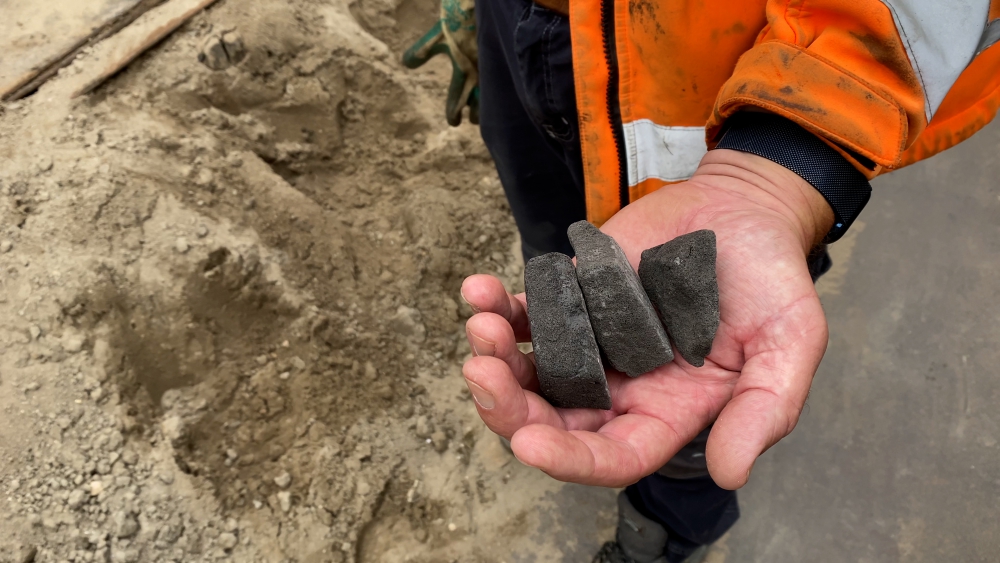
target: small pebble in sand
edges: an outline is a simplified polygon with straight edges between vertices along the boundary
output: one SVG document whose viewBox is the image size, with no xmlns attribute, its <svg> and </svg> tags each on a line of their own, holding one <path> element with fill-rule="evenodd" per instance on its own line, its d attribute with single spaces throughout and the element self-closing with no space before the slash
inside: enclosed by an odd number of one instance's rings
<svg viewBox="0 0 1000 563">
<path fill-rule="evenodd" d="M 273 479 L 274 483 L 280 488 L 285 489 L 289 487 L 292 480 L 290 475 L 286 470 Z"/>
</svg>

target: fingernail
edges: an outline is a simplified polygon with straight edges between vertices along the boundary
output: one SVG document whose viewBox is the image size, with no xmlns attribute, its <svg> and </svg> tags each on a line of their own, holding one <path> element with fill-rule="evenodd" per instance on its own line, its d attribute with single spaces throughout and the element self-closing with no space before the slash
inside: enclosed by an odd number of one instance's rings
<svg viewBox="0 0 1000 563">
<path fill-rule="evenodd" d="M 476 403 L 482 408 L 486 410 L 491 410 L 495 405 L 495 399 L 492 394 L 472 381 L 466 380 L 467 385 Z"/>
<path fill-rule="evenodd" d="M 460 291 L 460 295 L 463 301 L 472 309 L 474 313 L 478 313 L 477 314 L 481 312 L 480 308 L 474 305 L 468 300 L 464 294 L 464 292 Z"/>
<path fill-rule="evenodd" d="M 495 343 L 486 340 L 470 332 L 468 335 L 475 356 L 494 356 L 496 347 Z"/>
</svg>

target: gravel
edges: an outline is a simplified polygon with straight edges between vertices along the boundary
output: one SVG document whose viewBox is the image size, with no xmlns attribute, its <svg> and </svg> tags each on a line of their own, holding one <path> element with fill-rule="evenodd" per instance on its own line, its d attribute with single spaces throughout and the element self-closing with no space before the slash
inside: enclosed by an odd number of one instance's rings
<svg viewBox="0 0 1000 563">
<path fill-rule="evenodd" d="M 279 487 L 283 489 L 287 489 L 291 485 L 292 479 L 290 474 L 286 470 L 273 479 L 274 483 Z"/>
<path fill-rule="evenodd" d="M 285 490 L 281 492 L 277 493 L 277 497 L 280 508 L 282 512 L 287 513 L 291 510 L 291 494 Z"/>
<path fill-rule="evenodd" d="M 85 501 L 87 497 L 87 495 L 85 491 L 78 489 L 74 489 L 69 495 L 67 499 L 67 507 L 71 509 L 75 510 L 81 507 Z"/>
<path fill-rule="evenodd" d="M 136 535 L 140 527 L 134 516 L 124 511 L 119 511 L 114 514 L 115 535 L 120 539 L 130 538 Z"/>
<path fill-rule="evenodd" d="M 232 533 L 225 532 L 220 534 L 217 540 L 217 544 L 224 549 L 230 550 L 236 547 L 238 543 L 238 537 Z"/>
</svg>

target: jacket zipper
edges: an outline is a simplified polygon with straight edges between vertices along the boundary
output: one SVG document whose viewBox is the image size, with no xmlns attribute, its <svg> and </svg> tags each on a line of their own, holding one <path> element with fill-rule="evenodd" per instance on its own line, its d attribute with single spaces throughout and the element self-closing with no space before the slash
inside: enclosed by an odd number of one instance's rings
<svg viewBox="0 0 1000 563">
<path fill-rule="evenodd" d="M 606 101 L 617 154 L 619 178 L 619 192 L 620 208 L 627 206 L 630 202 L 623 127 L 621 115 L 619 95 L 619 76 L 616 47 L 614 7 L 614 0 L 602 0 L 601 12 L 603 43 L 605 58 L 609 70 L 606 97 Z"/>
</svg>

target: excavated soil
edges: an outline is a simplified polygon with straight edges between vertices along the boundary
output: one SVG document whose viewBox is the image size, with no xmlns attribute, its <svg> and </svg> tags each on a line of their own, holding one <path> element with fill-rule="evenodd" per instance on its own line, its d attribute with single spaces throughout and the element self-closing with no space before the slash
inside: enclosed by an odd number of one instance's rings
<svg viewBox="0 0 1000 563">
<path fill-rule="evenodd" d="M 70 100 L 65 79 L 86 64 L 86 54 L 28 99 L 0 107 L 0 521 L 0 562 L 249 561 L 328 562 L 553 561 L 568 552 L 552 540 L 557 523 L 544 513 L 560 485 L 516 462 L 478 420 L 459 372 L 467 351 L 462 324 L 469 313 L 457 294 L 462 278 L 474 272 L 491 272 L 516 289 L 522 273 L 516 254 L 515 230 L 492 164 L 474 126 L 445 127 L 442 100 L 451 66 L 440 59 L 415 72 L 402 70 L 397 55 L 434 21 L 435 0 L 391 0 L 222 0 L 88 97 Z M 214 66 L 198 62 L 206 44 L 228 32 L 241 39 L 246 53 Z M 613 507 L 592 516 L 610 533 Z"/>
</svg>

